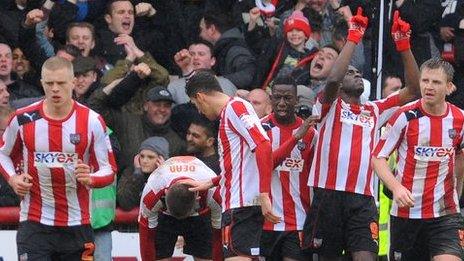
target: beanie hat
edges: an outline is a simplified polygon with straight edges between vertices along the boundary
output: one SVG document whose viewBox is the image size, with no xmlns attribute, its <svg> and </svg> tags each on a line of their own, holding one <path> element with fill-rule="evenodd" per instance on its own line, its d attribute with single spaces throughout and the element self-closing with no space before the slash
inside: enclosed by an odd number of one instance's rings
<svg viewBox="0 0 464 261">
<path fill-rule="evenodd" d="M 294 28 L 295 29 L 303 31 L 306 37 L 309 38 L 311 34 L 311 27 L 308 20 L 303 14 L 301 11 L 297 10 L 291 14 L 291 16 L 286 19 L 284 25 L 284 30 L 285 36 L 290 30 L 291 32 Z"/>
<path fill-rule="evenodd" d="M 275 12 L 275 7 L 276 5 L 274 4 L 275 0 L 270 2 L 269 2 L 262 0 L 255 0 L 255 6 L 259 8 L 262 15 L 266 17 L 270 17 L 274 16 Z"/>
<path fill-rule="evenodd" d="M 163 156 L 164 160 L 169 158 L 169 144 L 167 140 L 165 138 L 157 136 L 155 136 L 147 139 L 142 142 L 139 148 L 138 152 L 139 152 L 146 149 L 154 152 L 158 154 L 159 155 Z"/>
</svg>

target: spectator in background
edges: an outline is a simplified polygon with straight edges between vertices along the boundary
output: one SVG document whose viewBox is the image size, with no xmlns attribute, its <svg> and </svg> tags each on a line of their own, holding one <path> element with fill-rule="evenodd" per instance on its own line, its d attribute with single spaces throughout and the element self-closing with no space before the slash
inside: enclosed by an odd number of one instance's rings
<svg viewBox="0 0 464 261">
<path fill-rule="evenodd" d="M 39 91 L 37 87 L 33 86 L 21 79 L 16 79 L 15 75 L 12 72 L 12 51 L 10 47 L 6 44 L 0 43 L 0 79 L 7 85 L 10 96 L 10 100 L 14 100 L 22 98 L 38 97 L 44 94 L 40 91 Z"/>
<path fill-rule="evenodd" d="M 151 137 L 145 140 L 141 143 L 137 153 L 133 159 L 133 165 L 126 167 L 121 173 L 117 188 L 117 203 L 123 210 L 127 211 L 131 210 L 139 205 L 143 188 L 148 178 L 163 162 L 169 158 L 169 144 L 166 138 L 154 136 L 156 137 Z"/>
<path fill-rule="evenodd" d="M 1 80 L 0 81 L 0 107 L 8 107 L 10 102 L 10 94 L 9 94 L 7 85 Z"/>
<path fill-rule="evenodd" d="M 89 57 L 78 57 L 73 61 L 73 65 L 75 78 L 75 84 L 73 92 L 74 99 L 80 103 L 87 104 L 87 99 L 89 98 L 93 91 L 97 89 L 100 85 L 97 76 L 97 71 L 96 62 L 93 58 Z"/>
<path fill-rule="evenodd" d="M 390 74 L 391 75 L 387 75 L 383 78 L 382 93 L 382 98 L 386 98 L 387 97 L 391 94 L 395 92 L 400 90 L 403 86 L 402 81 L 400 77 L 396 75 Z"/>
<path fill-rule="evenodd" d="M 85 22 L 78 23 L 71 23 L 68 27 L 66 34 L 66 43 L 71 44 L 79 48 L 82 56 L 86 57 L 90 55 L 95 46 L 95 31 L 93 25 Z"/>
<path fill-rule="evenodd" d="M 176 104 L 181 104 L 189 102 L 190 100 L 185 92 L 186 81 L 186 77 L 190 76 L 195 70 L 202 69 L 212 69 L 216 63 L 216 59 L 213 55 L 213 46 L 208 42 L 200 40 L 190 45 L 188 51 L 187 49 L 183 49 L 174 55 L 174 60 L 181 70 L 183 77 L 179 79 L 169 82 L 168 89 L 171 93 Z M 237 89 L 228 79 L 221 76 L 217 77 L 217 78 L 224 93 L 233 97 Z"/>
<path fill-rule="evenodd" d="M 298 100 L 298 105 L 306 105 L 310 107 L 314 105 L 317 96 L 323 89 L 326 83 L 326 80 L 339 54 L 338 49 L 332 45 L 328 45 L 321 48 L 312 60 L 310 66 L 309 70 L 310 78 L 310 84 L 307 86 L 299 85 L 297 86 Z"/>
<path fill-rule="evenodd" d="M 204 15 L 200 22 L 200 37 L 214 45 L 214 50 L 213 55 L 216 59 L 216 65 L 214 66 L 214 70 L 217 74 L 229 79 L 238 89 L 253 89 L 254 79 L 256 71 L 256 63 L 255 59 L 247 45 L 242 34 L 238 28 L 232 27 L 228 15 L 219 13 L 213 13 L 211 12 Z"/>
<path fill-rule="evenodd" d="M 27 81 L 28 75 L 34 75 L 36 71 L 32 70 L 30 62 L 19 47 L 17 47 L 13 49 L 12 56 L 12 70 L 19 78 Z M 36 76 L 32 76 L 33 79 Z"/>
<path fill-rule="evenodd" d="M 19 206 L 19 199 L 2 175 L 0 175 L 0 207 L 15 206 Z M 8 125 L 8 121 L 10 117 L 14 110 L 7 106 L 0 105 L 0 138 Z M 0 98 L 1 100 L 2 88 L 3 90 L 2 84 L 4 85 L 0 80 Z"/>
<path fill-rule="evenodd" d="M 219 157 L 216 150 L 217 142 L 216 143 L 217 131 L 217 127 L 215 122 L 211 122 L 203 116 L 198 116 L 193 119 L 187 131 L 186 138 L 186 149 L 187 153 L 199 159 L 215 172 L 216 174 L 220 175 Z"/>
<path fill-rule="evenodd" d="M 255 89 L 251 91 L 250 91 L 247 96 L 246 98 L 252 105 L 255 111 L 260 119 L 270 114 L 272 111 L 271 101 L 268 93 L 265 91 L 261 89 Z"/>
<path fill-rule="evenodd" d="M 169 143 L 169 156 L 180 155 L 184 150 L 185 143 L 172 129 L 170 120 L 171 116 L 171 108 L 173 101 L 172 96 L 166 88 L 161 86 L 154 87 L 147 92 L 143 103 L 138 104 L 143 110 L 143 114 L 138 114 L 121 110 L 111 105 L 111 94 L 120 92 L 117 88 L 107 87 L 96 90 L 89 99 L 90 106 L 100 112 L 108 123 L 108 124 L 114 131 L 121 145 L 122 151 L 122 163 L 124 168 L 130 165 L 131 161 L 137 153 L 139 144 L 144 140 L 150 137 L 155 136 L 164 137 Z M 130 99 L 130 97 L 119 97 L 119 99 L 125 98 Z"/>
</svg>

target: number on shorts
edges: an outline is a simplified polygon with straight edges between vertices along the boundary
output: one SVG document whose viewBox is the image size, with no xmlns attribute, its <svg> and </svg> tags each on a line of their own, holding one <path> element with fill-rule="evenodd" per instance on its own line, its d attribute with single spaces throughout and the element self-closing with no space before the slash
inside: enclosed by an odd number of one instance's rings
<svg viewBox="0 0 464 261">
<path fill-rule="evenodd" d="M 95 246 L 93 242 L 89 242 L 84 244 L 84 250 L 82 254 L 81 259 L 83 261 L 92 261 L 94 260 L 94 256 L 93 256 L 95 248 Z"/>
</svg>

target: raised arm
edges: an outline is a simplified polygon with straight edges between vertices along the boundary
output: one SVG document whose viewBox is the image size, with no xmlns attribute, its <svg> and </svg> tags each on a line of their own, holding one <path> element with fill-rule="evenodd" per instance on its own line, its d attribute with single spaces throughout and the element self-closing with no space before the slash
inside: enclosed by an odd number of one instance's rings
<svg viewBox="0 0 464 261">
<path fill-rule="evenodd" d="M 325 89 L 323 97 L 323 103 L 331 103 L 337 98 L 342 82 L 347 70 L 349 65 L 356 46 L 361 40 L 367 27 L 368 22 L 368 18 L 362 15 L 362 9 L 363 8 L 359 7 L 355 16 L 351 17 L 349 24 L 349 30 L 347 40 L 330 73 L 327 79 L 327 83 Z"/>
<path fill-rule="evenodd" d="M 413 100 L 417 99 L 420 95 L 419 77 L 420 77 L 419 69 L 416 61 L 411 51 L 410 42 L 410 37 L 411 33 L 410 24 L 401 19 L 399 11 L 395 11 L 392 25 L 391 34 L 396 46 L 396 50 L 400 53 L 404 66 L 405 87 L 399 92 L 399 96 L 401 105 L 405 104 Z"/>
</svg>

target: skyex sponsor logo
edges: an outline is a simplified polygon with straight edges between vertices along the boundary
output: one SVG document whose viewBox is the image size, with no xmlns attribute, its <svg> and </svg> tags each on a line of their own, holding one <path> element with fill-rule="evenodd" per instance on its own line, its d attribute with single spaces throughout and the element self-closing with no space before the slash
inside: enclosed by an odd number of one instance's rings
<svg viewBox="0 0 464 261">
<path fill-rule="evenodd" d="M 355 114 L 349 110 L 341 108 L 341 112 L 340 117 L 341 122 L 360 126 L 364 127 L 373 128 L 374 126 L 374 118 L 368 114 L 366 113 Z"/>
<path fill-rule="evenodd" d="M 281 165 L 276 168 L 276 170 L 281 171 L 296 171 L 300 172 L 303 170 L 304 164 L 304 159 L 290 158 L 286 158 L 282 163 Z"/>
<path fill-rule="evenodd" d="M 71 166 L 73 166 L 78 163 L 77 162 L 78 158 L 78 154 L 76 153 L 53 152 L 34 152 L 34 166 L 36 167 L 59 168 L 63 168 Z"/>
<path fill-rule="evenodd" d="M 435 147 L 419 146 L 415 146 L 414 151 L 414 159 L 422 161 L 443 161 L 448 159 L 454 156 L 454 148 L 450 147 Z"/>
</svg>

